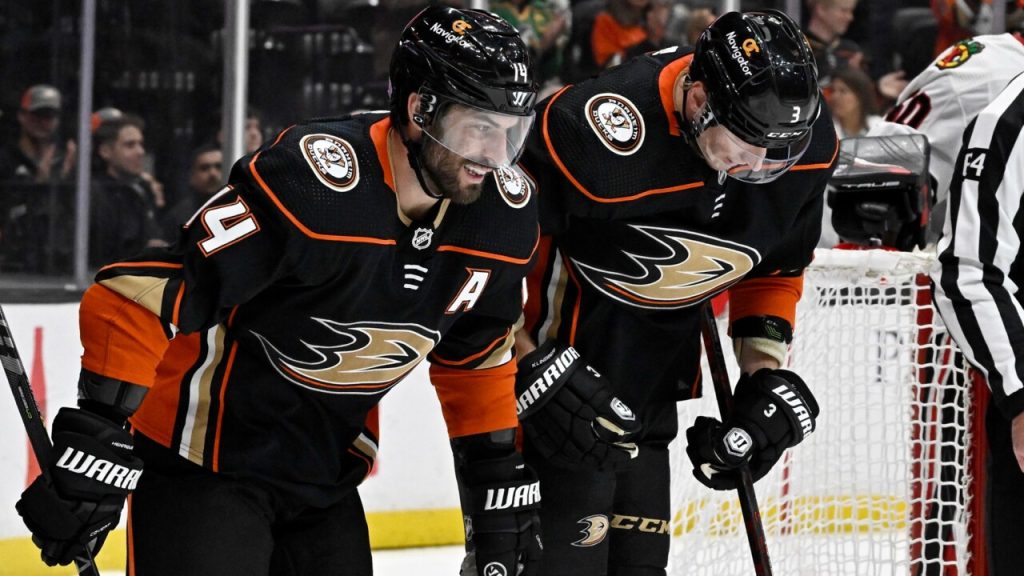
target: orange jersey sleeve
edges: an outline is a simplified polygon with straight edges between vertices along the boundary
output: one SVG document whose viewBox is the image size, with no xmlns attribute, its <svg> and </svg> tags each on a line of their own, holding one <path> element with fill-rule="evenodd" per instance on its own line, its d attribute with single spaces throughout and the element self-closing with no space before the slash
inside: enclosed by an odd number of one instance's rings
<svg viewBox="0 0 1024 576">
<path fill-rule="evenodd" d="M 730 324 L 742 318 L 754 316 L 777 316 L 789 322 L 791 326 L 795 326 L 796 306 L 802 295 L 803 285 L 803 274 L 799 276 L 791 277 L 773 276 L 745 279 L 729 289 L 730 315 Z"/>
<path fill-rule="evenodd" d="M 83 347 L 82 365 L 86 370 L 112 378 L 148 387 L 153 385 L 157 365 L 170 344 L 160 320 L 156 315 L 139 304 L 99 284 L 90 287 L 84 294 L 80 307 L 80 330 Z"/>
<path fill-rule="evenodd" d="M 430 378 L 436 390 L 450 437 L 458 437 L 517 427 L 518 423 L 515 404 L 514 381 L 516 370 L 515 360 L 492 368 L 472 370 L 457 369 L 433 363 L 430 369 Z"/>
</svg>

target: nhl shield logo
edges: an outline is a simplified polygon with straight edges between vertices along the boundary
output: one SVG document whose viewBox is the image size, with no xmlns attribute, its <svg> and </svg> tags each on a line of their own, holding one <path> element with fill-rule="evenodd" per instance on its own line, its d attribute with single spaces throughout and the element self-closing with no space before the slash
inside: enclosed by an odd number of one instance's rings
<svg viewBox="0 0 1024 576">
<path fill-rule="evenodd" d="M 530 197 L 531 185 L 527 178 L 522 174 L 514 169 L 507 167 L 502 167 L 494 170 L 495 178 L 500 193 L 505 202 L 513 208 L 520 208 L 528 203 Z"/>
<path fill-rule="evenodd" d="M 424 228 L 418 228 L 414 231 L 411 243 L 414 248 L 418 250 L 422 250 L 427 248 L 430 246 L 434 233 L 434 229 L 422 227 Z"/>
<path fill-rule="evenodd" d="M 625 156 L 630 155 L 637 151 L 643 143 L 645 135 L 644 122 L 635 105 L 627 99 L 616 94 L 604 93 L 590 98 L 585 105 L 588 123 L 605 146 L 614 153 Z"/>
<path fill-rule="evenodd" d="M 344 192 L 352 189 L 359 182 L 358 166 L 355 151 L 347 141 L 327 134 L 311 134 L 302 138 L 300 142 L 300 148 L 304 157 L 319 180 L 328 187 L 339 192 Z"/>
</svg>

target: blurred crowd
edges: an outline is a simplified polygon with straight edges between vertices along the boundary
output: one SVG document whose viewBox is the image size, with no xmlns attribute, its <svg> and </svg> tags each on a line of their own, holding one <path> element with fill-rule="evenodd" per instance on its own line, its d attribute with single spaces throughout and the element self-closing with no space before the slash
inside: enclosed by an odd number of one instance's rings
<svg viewBox="0 0 1024 576">
<path fill-rule="evenodd" d="M 207 115 L 206 130 L 190 125 L 186 153 L 156 155 L 146 143 L 172 129 L 166 125 L 166 116 L 156 118 L 108 96 L 91 117 L 92 145 L 88 263 L 93 269 L 146 248 L 174 242 L 178 229 L 224 182 L 218 114 Z M 992 0 L 803 0 L 802 26 L 815 54 L 821 82 L 840 137 L 864 135 L 896 99 L 908 81 L 946 47 L 960 39 L 992 30 Z M 67 274 L 71 269 L 74 235 L 77 146 L 68 120 L 76 117 L 59 88 L 49 83 L 21 84 L 17 102 L 4 107 L 9 135 L 0 142 L 0 274 Z M 673 45 L 692 45 L 700 31 L 715 19 L 721 3 L 688 0 L 494 0 L 488 7 L 517 27 L 532 52 L 543 85 L 542 96 L 640 54 Z M 386 100 L 387 59 L 373 57 L 373 74 L 346 69 L 329 72 L 343 77 L 302 85 L 304 102 L 317 102 L 319 116 L 349 113 Z M 389 54 L 396 25 L 347 27 L 345 34 L 305 34 L 302 38 L 311 45 L 327 37 L 334 52 Z M 298 111 L 274 106 L 275 120 L 267 123 L 256 108 L 248 110 L 244 137 L 246 152 L 254 152 Z M 418 10 L 419 2 L 374 7 L 368 22 L 408 18 Z M 1012 0 L 1006 4 L 1006 30 L 1020 30 L 1024 2 Z M 785 8 L 782 2 L 742 2 L 742 9 Z M 260 46 L 269 51 L 282 36 L 265 35 Z M 275 79 L 262 76 L 249 82 L 251 91 Z M 16 86 L 18 78 L 4 78 L 7 86 Z M 183 141 L 176 127 L 175 147 Z"/>
</svg>

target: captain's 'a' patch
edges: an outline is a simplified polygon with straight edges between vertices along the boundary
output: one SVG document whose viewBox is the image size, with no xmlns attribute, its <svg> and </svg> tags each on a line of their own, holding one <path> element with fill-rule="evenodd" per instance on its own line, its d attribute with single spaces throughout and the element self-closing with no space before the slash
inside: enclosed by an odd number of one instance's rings
<svg viewBox="0 0 1024 576">
<path fill-rule="evenodd" d="M 357 185 L 359 180 L 358 165 L 355 152 L 352 146 L 346 141 L 331 135 L 321 133 L 307 135 L 300 140 L 300 148 L 303 156 L 319 180 L 328 187 L 339 192 L 344 192 L 350 190 Z"/>
<path fill-rule="evenodd" d="M 635 105 L 627 99 L 617 94 L 603 93 L 591 97 L 584 106 L 588 123 L 605 146 L 614 153 L 625 156 L 630 155 L 637 151 L 643 143 L 645 136 L 644 122 Z"/>
<path fill-rule="evenodd" d="M 497 186 L 501 196 L 508 205 L 513 208 L 520 208 L 526 205 L 529 201 L 531 193 L 532 184 L 527 176 L 515 169 L 508 167 L 502 167 L 494 170 L 494 175 Z"/>
</svg>

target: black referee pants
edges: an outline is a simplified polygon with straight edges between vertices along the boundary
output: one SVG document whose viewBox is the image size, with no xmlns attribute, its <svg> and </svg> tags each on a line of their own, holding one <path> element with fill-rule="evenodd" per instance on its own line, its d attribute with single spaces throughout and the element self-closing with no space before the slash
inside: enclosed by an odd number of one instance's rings
<svg viewBox="0 0 1024 576">
<path fill-rule="evenodd" d="M 986 426 L 989 445 L 987 468 L 986 531 L 990 576 L 1018 576 L 1024 573 L 1024 474 L 1021 470 L 1014 455 L 1011 434 L 1011 423 L 999 412 L 994 403 L 990 401 L 986 416 Z"/>
</svg>

